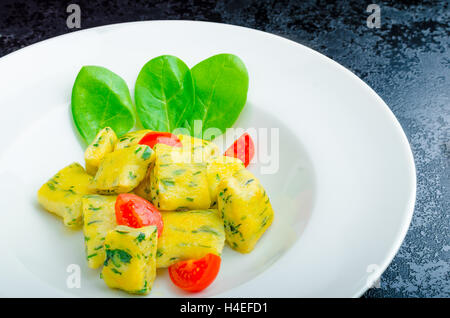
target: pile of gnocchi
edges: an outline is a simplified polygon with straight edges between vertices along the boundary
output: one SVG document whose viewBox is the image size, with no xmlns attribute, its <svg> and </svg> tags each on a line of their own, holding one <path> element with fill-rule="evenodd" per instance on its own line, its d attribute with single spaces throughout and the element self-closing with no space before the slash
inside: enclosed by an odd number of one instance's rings
<svg viewBox="0 0 450 318">
<path fill-rule="evenodd" d="M 225 243 L 234 250 L 241 253 L 249 253 L 273 221 L 274 213 L 266 192 L 258 180 L 246 167 L 253 156 L 254 146 L 249 135 L 245 134 L 240 138 L 222 155 L 214 143 L 190 136 L 144 130 L 130 132 L 118 138 L 110 127 L 104 127 L 85 150 L 85 168 L 77 163 L 73 163 L 59 171 L 39 189 L 37 197 L 40 204 L 48 211 L 62 218 L 64 225 L 73 229 L 83 228 L 87 262 L 89 267 L 94 269 L 102 267 L 101 276 L 107 286 L 135 294 L 145 295 L 151 291 L 156 275 L 156 268 L 167 268 L 174 284 L 186 291 L 197 292 L 206 288 L 214 281 L 220 269 L 221 255 Z"/>
</svg>

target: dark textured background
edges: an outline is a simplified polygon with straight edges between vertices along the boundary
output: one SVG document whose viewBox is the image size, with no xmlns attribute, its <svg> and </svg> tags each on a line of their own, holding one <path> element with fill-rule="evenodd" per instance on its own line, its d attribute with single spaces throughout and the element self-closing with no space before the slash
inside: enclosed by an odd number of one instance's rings
<svg viewBox="0 0 450 318">
<path fill-rule="evenodd" d="M 322 1 L 266 1 L 236 0 L 219 2 L 211 1 L 76 1 L 0 1 L 0 57 L 35 42 L 71 31 L 66 26 L 66 8 L 69 3 L 79 4 L 82 12 L 81 29 L 114 23 L 141 20 L 174 19 L 204 20 L 245 26 L 281 35 L 315 49 L 348 68 L 365 81 L 382 97 L 396 115 L 407 135 L 414 153 L 418 180 L 417 199 L 413 221 L 401 249 L 381 279 L 381 288 L 368 290 L 365 297 L 450 297 L 450 239 L 449 235 L 450 137 L 449 127 L 450 107 L 450 11 L 449 1 L 340 1 L 334 4 Z M 381 29 L 369 29 L 366 25 L 366 6 L 373 2 L 381 6 Z"/>
</svg>

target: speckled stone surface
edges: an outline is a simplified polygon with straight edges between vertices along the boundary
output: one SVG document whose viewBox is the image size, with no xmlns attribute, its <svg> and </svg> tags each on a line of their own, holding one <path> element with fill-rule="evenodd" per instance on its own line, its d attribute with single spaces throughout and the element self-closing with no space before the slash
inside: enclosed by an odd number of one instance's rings
<svg viewBox="0 0 450 318">
<path fill-rule="evenodd" d="M 381 29 L 369 29 L 366 24 L 366 7 L 372 1 L 338 1 L 334 5 L 323 1 L 288 1 L 234 0 L 221 2 L 211 1 L 74 1 L 0 1 L 0 56 L 45 39 L 72 31 L 66 27 L 66 8 L 69 3 L 78 3 L 82 11 L 81 29 L 113 23 L 141 20 L 170 19 L 202 20 L 229 23 L 253 28 L 281 35 L 317 50 L 348 68 L 371 86 L 387 103 L 399 120 L 408 137 L 414 154 L 418 177 L 417 199 L 413 221 L 401 249 L 382 277 L 380 287 L 369 290 L 364 297 L 450 297 L 450 247 L 449 224 L 450 198 L 450 171 L 449 167 L 450 149 L 450 9 L 448 1 L 373 1 L 381 7 Z"/>
</svg>

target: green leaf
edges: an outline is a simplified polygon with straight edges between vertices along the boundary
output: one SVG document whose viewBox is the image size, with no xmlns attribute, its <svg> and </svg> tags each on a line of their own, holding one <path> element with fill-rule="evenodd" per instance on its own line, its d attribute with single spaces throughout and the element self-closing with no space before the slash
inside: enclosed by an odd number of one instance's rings
<svg viewBox="0 0 450 318">
<path fill-rule="evenodd" d="M 142 159 L 144 160 L 148 160 L 146 159 L 150 158 L 151 155 L 153 151 L 150 147 L 147 146 L 144 151 L 142 155 Z"/>
<path fill-rule="evenodd" d="M 107 249 L 106 252 L 106 258 L 104 264 L 106 266 L 107 266 L 110 260 L 116 267 L 121 267 L 121 263 L 125 263 L 126 264 L 131 262 L 132 257 L 130 254 L 123 250 L 119 249 L 115 249 L 113 250 Z"/>
<path fill-rule="evenodd" d="M 161 182 L 166 186 L 173 186 L 175 185 L 175 181 L 168 179 L 161 179 Z"/>
<path fill-rule="evenodd" d="M 217 236 L 221 236 L 220 235 L 215 229 L 211 227 L 206 225 L 202 225 L 201 227 L 194 231 L 197 233 L 200 232 L 209 233 Z"/>
<path fill-rule="evenodd" d="M 192 115 L 194 100 L 194 89 L 192 76 L 188 67 L 183 61 L 176 57 L 168 55 L 162 55 L 151 60 L 144 65 L 139 74 L 135 86 L 135 97 L 137 113 L 142 124 L 145 128 L 157 131 L 164 131 L 171 132 L 176 128 L 185 127 Z"/>
<path fill-rule="evenodd" d="M 92 142 L 99 130 L 105 127 L 111 127 L 119 137 L 130 130 L 135 125 L 135 118 L 133 110 L 131 97 L 126 83 L 120 76 L 105 68 L 97 66 L 84 66 L 78 74 L 73 87 L 72 92 L 71 106 L 74 123 L 83 139 L 88 143 Z"/>
<path fill-rule="evenodd" d="M 145 238 L 145 234 L 141 232 L 136 238 L 136 239 L 139 243 L 143 241 Z"/>
<path fill-rule="evenodd" d="M 234 124 L 242 110 L 246 102 L 249 82 L 248 74 L 245 65 L 239 57 L 231 54 L 219 54 L 202 61 L 193 67 L 191 71 L 194 79 L 195 91 L 195 99 L 194 110 L 189 123 L 190 127 L 194 127 L 194 120 L 201 120 L 203 132 L 209 128 L 218 128 L 222 133 Z M 206 136 L 195 136 L 200 138 Z"/>
</svg>

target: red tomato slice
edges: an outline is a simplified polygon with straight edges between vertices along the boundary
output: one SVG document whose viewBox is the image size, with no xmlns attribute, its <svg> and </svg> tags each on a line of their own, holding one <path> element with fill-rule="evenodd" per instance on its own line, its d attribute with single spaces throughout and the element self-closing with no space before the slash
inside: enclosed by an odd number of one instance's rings
<svg viewBox="0 0 450 318">
<path fill-rule="evenodd" d="M 175 147 L 182 147 L 182 143 L 181 142 L 176 135 L 174 135 L 168 132 L 148 132 L 139 142 L 139 144 L 147 145 L 152 148 L 153 148 L 155 144 L 160 143 Z"/>
<path fill-rule="evenodd" d="M 198 292 L 209 286 L 215 280 L 220 268 L 221 258 L 215 254 L 209 253 L 205 257 L 198 259 L 194 259 L 178 262 L 168 267 L 170 277 L 173 283 L 181 289 L 192 292 Z"/>
<path fill-rule="evenodd" d="M 248 133 L 245 133 L 240 137 L 228 148 L 224 154 L 225 156 L 234 157 L 239 159 L 243 162 L 245 167 L 247 167 L 254 156 L 255 150 L 253 141 L 251 137 Z"/>
<path fill-rule="evenodd" d="M 119 194 L 116 200 L 115 207 L 116 220 L 118 225 L 124 225 L 135 228 L 153 225 L 157 226 L 158 232 L 158 238 L 161 234 L 163 229 L 163 221 L 160 212 L 148 201 L 143 198 L 131 193 L 125 193 L 123 194 Z"/>
</svg>

